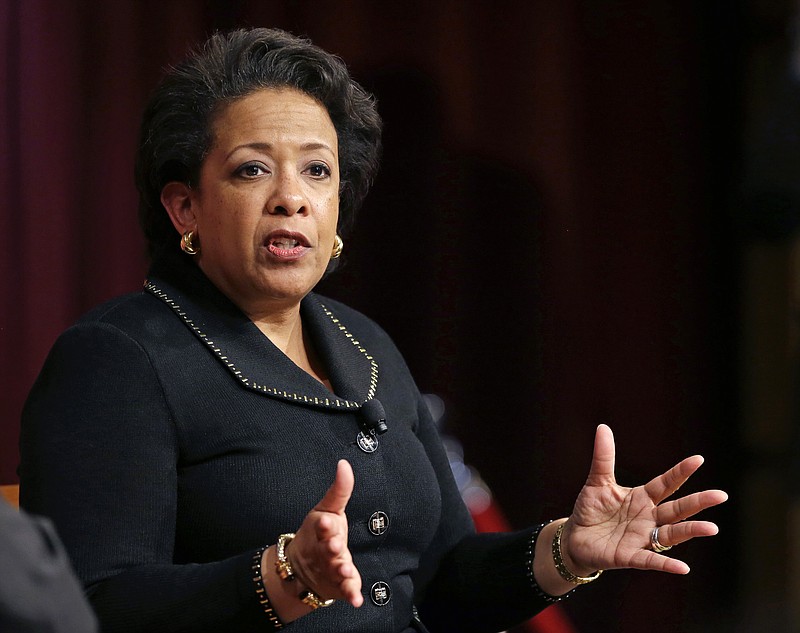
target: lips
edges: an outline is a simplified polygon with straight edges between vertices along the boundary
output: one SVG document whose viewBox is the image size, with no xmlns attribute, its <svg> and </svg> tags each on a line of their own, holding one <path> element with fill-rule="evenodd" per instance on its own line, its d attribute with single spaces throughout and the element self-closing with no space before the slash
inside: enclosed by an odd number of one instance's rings
<svg viewBox="0 0 800 633">
<path fill-rule="evenodd" d="M 268 252 L 278 259 L 285 260 L 293 260 L 303 256 L 310 247 L 310 241 L 301 233 L 282 230 L 277 230 L 269 233 L 265 240 L 264 245 Z"/>
</svg>

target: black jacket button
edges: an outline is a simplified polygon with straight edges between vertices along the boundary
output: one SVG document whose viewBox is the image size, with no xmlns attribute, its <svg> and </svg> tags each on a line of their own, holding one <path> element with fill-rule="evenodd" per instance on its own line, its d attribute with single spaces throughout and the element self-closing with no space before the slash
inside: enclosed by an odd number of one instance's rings
<svg viewBox="0 0 800 633">
<path fill-rule="evenodd" d="M 370 517 L 368 526 L 371 533 L 376 536 L 379 536 L 383 534 L 387 531 L 389 526 L 388 515 L 381 511 L 376 511 Z"/>
<path fill-rule="evenodd" d="M 376 606 L 382 607 L 389 603 L 391 596 L 391 590 L 388 584 L 382 581 L 378 581 L 372 585 L 371 592 L 370 591 L 372 601 Z"/>
</svg>

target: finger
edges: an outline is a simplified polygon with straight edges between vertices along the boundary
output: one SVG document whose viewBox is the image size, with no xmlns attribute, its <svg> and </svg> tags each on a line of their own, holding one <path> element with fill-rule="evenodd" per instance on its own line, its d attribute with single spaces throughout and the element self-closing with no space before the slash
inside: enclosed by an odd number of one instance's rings
<svg viewBox="0 0 800 633">
<path fill-rule="evenodd" d="M 362 583 L 360 575 L 354 565 L 352 568 L 354 574 L 344 579 L 340 585 L 340 590 L 343 596 L 343 600 L 348 602 L 355 607 L 360 607 L 363 603 L 364 600 L 361 591 Z"/>
<path fill-rule="evenodd" d="M 691 521 L 670 525 L 666 525 L 659 527 L 658 534 L 658 540 L 661 545 L 668 547 L 681 544 L 697 537 L 705 537 L 717 535 L 719 531 L 718 526 L 712 522 L 702 521 Z"/>
<path fill-rule="evenodd" d="M 326 552 L 320 552 L 321 557 L 304 561 L 309 564 L 301 568 L 293 563 L 295 574 L 302 584 L 308 587 L 324 599 L 331 598 L 361 604 L 355 595 L 361 592 L 361 581 L 359 573 L 348 550 L 344 550 L 338 557 L 330 557 Z"/>
<path fill-rule="evenodd" d="M 696 455 L 683 460 L 663 474 L 653 479 L 645 485 L 645 491 L 656 506 L 657 505 L 676 492 L 685 482 L 702 464 L 704 460 L 701 455 Z"/>
<path fill-rule="evenodd" d="M 346 601 L 357 607 L 363 603 L 361 592 L 362 583 L 360 574 L 349 556 L 346 560 L 332 563 L 320 579 L 320 583 L 316 586 L 320 595 Z"/>
<path fill-rule="evenodd" d="M 320 542 L 320 546 L 322 550 L 331 560 L 335 560 L 343 554 L 347 549 L 347 540 L 343 536 L 337 535 L 329 539 Z"/>
<path fill-rule="evenodd" d="M 686 519 L 706 509 L 722 503 L 727 500 L 728 496 L 724 491 L 718 490 L 709 490 L 689 495 L 673 501 L 663 503 L 657 507 L 655 519 L 658 525 L 677 523 Z"/>
<path fill-rule="evenodd" d="M 688 565 L 682 561 L 660 554 L 647 550 L 639 549 L 632 554 L 627 567 L 643 570 L 661 571 L 668 573 L 684 575 L 689 573 L 690 569 Z"/>
<path fill-rule="evenodd" d="M 343 580 L 352 579 L 355 575 L 355 568 L 351 561 L 345 561 L 339 565 L 338 573 L 342 578 Z"/>
<path fill-rule="evenodd" d="M 354 475 L 351 465 L 345 460 L 340 460 L 337 465 L 336 475 L 334 481 L 322 499 L 314 509 L 318 511 L 343 514 L 352 493 L 354 486 Z"/>
<path fill-rule="evenodd" d="M 351 557 L 348 552 L 347 555 L 336 559 L 332 559 L 328 561 L 326 568 L 322 570 L 320 576 L 328 583 L 334 585 L 338 585 L 345 581 L 359 576 Z"/>
<path fill-rule="evenodd" d="M 314 525 L 315 534 L 318 542 L 324 544 L 341 534 L 347 534 L 347 525 L 343 515 L 335 515 L 327 511 L 322 511 L 317 515 L 318 519 Z M 320 510 L 317 507 L 316 511 Z"/>
<path fill-rule="evenodd" d="M 614 482 L 615 452 L 615 446 L 613 434 L 610 428 L 604 424 L 600 424 L 597 428 L 595 438 L 593 456 L 589 476 L 587 480 L 587 485 L 599 486 Z"/>
</svg>

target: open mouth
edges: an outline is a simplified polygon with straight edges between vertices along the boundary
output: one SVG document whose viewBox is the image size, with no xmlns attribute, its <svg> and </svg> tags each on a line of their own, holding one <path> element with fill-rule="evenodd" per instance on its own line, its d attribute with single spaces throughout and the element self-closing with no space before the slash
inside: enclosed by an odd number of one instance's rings
<svg viewBox="0 0 800 633">
<path fill-rule="evenodd" d="M 267 236 L 265 243 L 266 249 L 273 255 L 281 259 L 294 259 L 302 255 L 311 246 L 303 234 L 284 231 L 274 231 Z"/>
<path fill-rule="evenodd" d="M 287 250 L 292 249 L 299 245 L 300 245 L 300 241 L 293 239 L 280 238 L 269 241 L 269 246 L 279 249 L 283 250 Z"/>
</svg>

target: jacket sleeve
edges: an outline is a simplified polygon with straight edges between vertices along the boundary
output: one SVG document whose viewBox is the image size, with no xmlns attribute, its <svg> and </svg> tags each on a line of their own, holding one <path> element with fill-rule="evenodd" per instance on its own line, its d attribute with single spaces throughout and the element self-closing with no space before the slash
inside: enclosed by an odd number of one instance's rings
<svg viewBox="0 0 800 633">
<path fill-rule="evenodd" d="M 488 633 L 509 628 L 533 616 L 549 604 L 535 589 L 528 572 L 534 529 L 511 533 L 475 534 L 473 523 L 459 493 L 437 431 L 425 404 L 420 402 L 418 436 L 424 445 L 438 477 L 442 496 L 441 522 L 433 542 L 421 559 L 421 565 L 415 577 L 416 599 L 422 622 L 433 632 L 460 631 L 464 633 Z"/>
<path fill-rule="evenodd" d="M 102 322 L 75 325 L 58 339 L 25 405 L 21 433 L 21 504 L 28 510 L 52 518 L 106 633 L 121 631 L 263 631 L 270 626 L 257 601 L 250 570 L 253 552 L 246 552 L 226 560 L 204 564 L 173 565 L 177 493 L 178 436 L 158 378 L 143 347 L 120 330 Z"/>
</svg>

